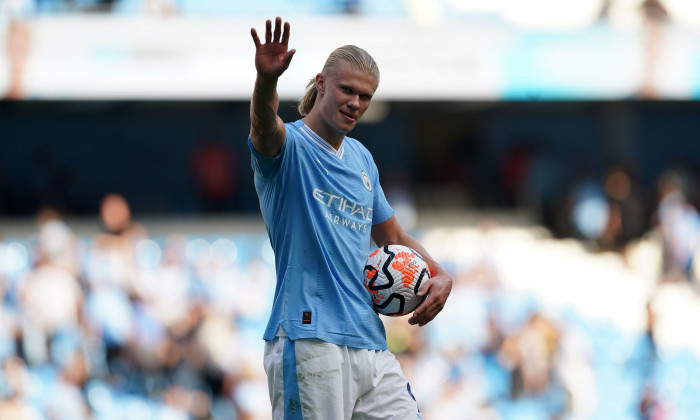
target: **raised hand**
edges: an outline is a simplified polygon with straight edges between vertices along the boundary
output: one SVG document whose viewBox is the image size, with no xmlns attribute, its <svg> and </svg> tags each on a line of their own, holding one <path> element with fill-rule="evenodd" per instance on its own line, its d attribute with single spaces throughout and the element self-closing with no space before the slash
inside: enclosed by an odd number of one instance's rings
<svg viewBox="0 0 700 420">
<path fill-rule="evenodd" d="M 265 43 L 262 44 L 257 34 L 256 28 L 251 28 L 251 34 L 256 48 L 255 65 L 259 76 L 263 78 L 279 78 L 289 66 L 296 49 L 288 50 L 288 45 L 290 30 L 290 25 L 287 21 L 282 26 L 282 19 L 278 16 L 275 21 L 274 33 L 272 30 L 272 24 L 270 20 L 266 21 Z"/>
</svg>

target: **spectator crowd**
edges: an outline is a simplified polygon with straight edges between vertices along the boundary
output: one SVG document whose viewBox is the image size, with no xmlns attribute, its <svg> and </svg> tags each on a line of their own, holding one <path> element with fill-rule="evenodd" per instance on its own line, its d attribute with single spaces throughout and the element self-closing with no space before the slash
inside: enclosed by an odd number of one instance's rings
<svg viewBox="0 0 700 420">
<path fill-rule="evenodd" d="M 700 410 L 700 344 L 688 332 L 700 311 L 692 267 L 697 217 L 683 197 L 678 178 L 668 174 L 660 185 L 657 226 L 621 247 L 592 247 L 585 239 L 556 239 L 537 226 L 509 227 L 487 220 L 476 226 L 433 228 L 414 232 L 453 275 L 456 283 L 445 310 L 423 329 L 408 325 L 405 318 L 384 318 L 390 349 L 396 354 L 410 380 L 425 418 L 462 419 L 555 419 L 572 418 L 689 419 Z M 133 220 L 127 199 L 111 193 L 103 198 L 99 213 L 101 231 L 92 235 L 76 235 L 62 216 L 48 209 L 37 214 L 37 233 L 29 237 L 0 237 L 0 419 L 268 419 L 270 414 L 265 375 L 262 368 L 263 332 L 274 289 L 274 258 L 264 232 L 188 236 L 174 229 L 170 235 L 150 236 L 147 227 Z"/>
</svg>

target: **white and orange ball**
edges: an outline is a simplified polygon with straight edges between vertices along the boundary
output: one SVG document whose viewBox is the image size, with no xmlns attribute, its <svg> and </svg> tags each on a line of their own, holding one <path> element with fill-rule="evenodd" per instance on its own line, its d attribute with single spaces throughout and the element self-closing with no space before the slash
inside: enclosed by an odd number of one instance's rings
<svg viewBox="0 0 700 420">
<path fill-rule="evenodd" d="M 373 251 L 369 256 L 364 269 L 364 280 L 365 288 L 369 291 L 375 311 L 381 314 L 389 316 L 402 316 L 413 312 L 423 300 L 424 296 L 418 297 L 417 293 L 422 283 L 431 277 L 425 261 L 420 255 L 409 247 L 394 244 L 381 247 Z"/>
</svg>

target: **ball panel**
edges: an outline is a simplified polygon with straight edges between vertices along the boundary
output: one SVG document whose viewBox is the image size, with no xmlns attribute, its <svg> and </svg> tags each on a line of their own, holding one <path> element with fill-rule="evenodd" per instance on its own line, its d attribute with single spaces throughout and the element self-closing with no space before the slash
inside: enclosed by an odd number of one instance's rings
<svg viewBox="0 0 700 420">
<path fill-rule="evenodd" d="M 420 255 L 408 247 L 397 245 L 387 245 L 373 251 L 369 256 L 364 270 L 365 278 L 365 287 L 369 292 L 376 312 L 390 316 L 398 316 L 405 315 L 411 312 L 422 302 L 423 297 L 415 296 L 425 278 L 430 278 L 426 263 Z"/>
</svg>

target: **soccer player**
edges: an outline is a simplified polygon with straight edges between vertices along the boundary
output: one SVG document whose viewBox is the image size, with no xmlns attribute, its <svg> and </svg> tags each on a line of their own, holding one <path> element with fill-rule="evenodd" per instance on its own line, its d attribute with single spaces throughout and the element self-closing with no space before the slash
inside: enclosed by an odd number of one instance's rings
<svg viewBox="0 0 700 420">
<path fill-rule="evenodd" d="M 363 284 L 363 269 L 373 239 L 377 246 L 400 243 L 419 252 L 428 264 L 432 277 L 422 285 L 418 294 L 427 296 L 409 320 L 410 324 L 424 326 L 441 311 L 452 288 L 452 279 L 416 240 L 404 231 L 398 222 L 382 191 L 376 166 L 370 153 L 360 142 L 347 136 L 367 109 L 379 84 L 379 71 L 373 58 L 363 49 L 350 45 L 338 48 L 330 54 L 321 72 L 312 79 L 298 108 L 302 119 L 286 124 L 277 114 L 279 100 L 276 87 L 279 78 L 289 66 L 296 50 L 288 50 L 291 25 L 277 17 L 274 24 L 267 19 L 264 44 L 253 27 L 251 33 L 256 48 L 255 63 L 257 74 L 250 108 L 251 126 L 249 139 L 255 183 L 265 224 L 275 255 L 277 279 L 271 316 L 263 337 L 266 341 L 264 363 L 267 375 L 274 419 L 313 419 L 326 420 L 349 419 L 421 419 L 417 403 L 394 355 L 388 351 L 382 322 L 373 310 L 370 296 Z"/>
</svg>

